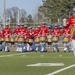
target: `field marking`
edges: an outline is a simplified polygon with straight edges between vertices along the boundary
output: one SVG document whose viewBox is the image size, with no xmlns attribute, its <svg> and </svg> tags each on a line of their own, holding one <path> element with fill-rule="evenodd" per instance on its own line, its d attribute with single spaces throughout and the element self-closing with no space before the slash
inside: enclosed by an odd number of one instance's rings
<svg viewBox="0 0 75 75">
<path fill-rule="evenodd" d="M 37 63 L 35 64 L 31 64 L 26 66 L 64 66 L 64 63 Z"/>
<path fill-rule="evenodd" d="M 67 67 L 60 69 L 51 73 L 45 75 L 53 75 L 65 70 L 69 69 L 70 68 L 75 67 L 75 64 L 74 64 L 72 65 L 71 65 Z"/>
<path fill-rule="evenodd" d="M 18 55 L 22 55 L 27 53 L 17 53 L 19 54 L 14 54 L 4 55 L 0 55 L 0 57 L 8 57 Z"/>
</svg>

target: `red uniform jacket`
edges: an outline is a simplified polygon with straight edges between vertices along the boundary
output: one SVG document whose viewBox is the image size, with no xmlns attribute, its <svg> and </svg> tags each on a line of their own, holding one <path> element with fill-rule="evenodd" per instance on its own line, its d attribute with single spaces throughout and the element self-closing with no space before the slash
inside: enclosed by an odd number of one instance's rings
<svg viewBox="0 0 75 75">
<path fill-rule="evenodd" d="M 42 35 L 46 36 L 48 33 L 49 32 L 48 27 L 47 27 L 44 25 L 43 24 L 40 28 L 40 35 Z"/>
<path fill-rule="evenodd" d="M 28 39 L 30 35 L 29 30 L 26 30 L 25 34 L 24 38 L 25 36 L 25 39 Z"/>
<path fill-rule="evenodd" d="M 32 32 L 32 35 L 34 38 L 35 34 L 35 30 L 30 31 Z"/>
<path fill-rule="evenodd" d="M 36 37 L 39 37 L 40 36 L 40 32 L 39 29 L 36 29 L 34 33 L 35 38 Z"/>
<path fill-rule="evenodd" d="M 2 31 L 3 37 L 6 38 L 10 38 L 10 37 L 12 33 L 11 29 L 8 27 L 6 29 L 5 27 Z"/>
<path fill-rule="evenodd" d="M 20 31 L 20 27 L 19 27 L 15 29 L 13 33 L 14 34 L 17 36 L 18 36 Z"/>
<path fill-rule="evenodd" d="M 26 28 L 20 28 L 19 33 L 19 37 L 24 37 L 26 32 Z"/>
<path fill-rule="evenodd" d="M 18 27 L 20 28 L 16 28 L 13 33 L 17 36 L 20 37 L 24 37 L 26 32 L 26 29 L 24 28 Z"/>
<path fill-rule="evenodd" d="M 66 37 L 69 37 L 70 35 L 70 33 L 71 29 L 69 28 L 64 28 L 61 33 L 63 35 Z"/>
<path fill-rule="evenodd" d="M 60 29 L 57 27 L 56 27 L 50 32 L 54 35 L 52 36 L 59 36 L 61 33 Z"/>
<path fill-rule="evenodd" d="M 72 16 L 68 21 L 66 27 L 73 26 L 71 27 L 75 26 L 75 16 Z M 75 35 L 73 35 L 72 39 L 75 39 Z"/>
<path fill-rule="evenodd" d="M 0 31 L 0 37 L 2 37 L 2 33 Z"/>
</svg>

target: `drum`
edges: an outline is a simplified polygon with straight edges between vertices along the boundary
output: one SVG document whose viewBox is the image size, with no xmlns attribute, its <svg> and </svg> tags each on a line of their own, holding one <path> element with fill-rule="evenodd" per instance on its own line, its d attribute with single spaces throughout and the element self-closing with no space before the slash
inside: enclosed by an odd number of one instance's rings
<svg viewBox="0 0 75 75">
<path fill-rule="evenodd" d="M 53 39 L 49 38 L 47 40 L 48 45 L 51 45 L 52 44 L 52 40 Z"/>
<path fill-rule="evenodd" d="M 39 37 L 37 37 L 34 39 L 35 43 L 39 43 L 40 41 Z"/>
<path fill-rule="evenodd" d="M 33 43 L 33 39 L 29 38 L 28 42 L 31 47 Z"/>
<path fill-rule="evenodd" d="M 46 41 L 46 37 L 45 36 L 41 36 L 40 39 L 41 42 L 45 42 Z"/>
<path fill-rule="evenodd" d="M 29 43 L 33 43 L 33 39 L 29 39 L 28 41 Z"/>
<path fill-rule="evenodd" d="M 29 41 L 29 39 L 26 39 L 26 43 L 30 42 Z"/>
<path fill-rule="evenodd" d="M 23 41 L 24 43 L 24 38 L 20 37 L 19 37 L 17 41 L 22 43 Z"/>
<path fill-rule="evenodd" d="M 12 43 L 15 42 L 14 38 L 10 38 L 10 42 Z"/>
<path fill-rule="evenodd" d="M 53 42 L 58 42 L 59 38 L 56 36 L 55 36 L 52 38 Z"/>
<path fill-rule="evenodd" d="M 63 40 L 64 43 L 67 43 L 71 40 L 67 37 L 64 37 Z"/>
<path fill-rule="evenodd" d="M 4 42 L 4 38 L 1 38 L 1 41 Z"/>
<path fill-rule="evenodd" d="M 5 38 L 4 40 L 5 42 L 9 42 L 10 41 L 9 38 Z"/>
<path fill-rule="evenodd" d="M 52 42 L 52 40 L 53 39 L 49 38 L 48 37 L 47 42 Z"/>
</svg>

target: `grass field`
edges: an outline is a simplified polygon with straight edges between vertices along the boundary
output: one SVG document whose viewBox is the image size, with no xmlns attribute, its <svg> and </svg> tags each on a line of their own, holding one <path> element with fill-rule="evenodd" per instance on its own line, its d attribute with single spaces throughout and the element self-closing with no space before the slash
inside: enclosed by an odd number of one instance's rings
<svg viewBox="0 0 75 75">
<path fill-rule="evenodd" d="M 6 52 L 2 51 L 1 53 L 0 51 L 0 75 L 74 75 L 75 73 L 75 59 L 73 55 L 73 52 L 68 52 L 64 53 L 63 51 L 57 52 L 47 51 L 49 52 L 44 53 L 36 52 L 32 52 L 18 53 L 16 51 Z M 49 63 L 62 63 L 65 65 L 61 66 L 50 66 L 46 65 Z M 48 63 L 45 65 L 40 64 L 42 65 L 40 66 L 26 66 L 32 64 L 36 64 L 38 63 Z M 58 73 L 57 71 L 58 69 Z M 70 66 L 72 67 L 69 67 Z M 70 68 L 67 68 L 68 67 Z M 53 73 L 55 74 L 52 74 Z"/>
</svg>

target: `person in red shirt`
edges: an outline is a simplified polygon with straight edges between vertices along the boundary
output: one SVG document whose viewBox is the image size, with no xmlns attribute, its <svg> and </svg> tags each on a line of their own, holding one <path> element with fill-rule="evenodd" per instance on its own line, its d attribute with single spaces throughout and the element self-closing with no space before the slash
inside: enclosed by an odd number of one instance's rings
<svg viewBox="0 0 75 75">
<path fill-rule="evenodd" d="M 1 43 L 2 47 L 1 46 L 2 50 L 5 50 L 5 44 L 3 34 L 1 30 L 0 35 L 1 39 Z"/>
<path fill-rule="evenodd" d="M 2 42 L 1 37 L 2 39 L 2 33 L 0 31 L 0 51 L 4 50 L 3 49 Z"/>
<path fill-rule="evenodd" d="M 39 28 L 40 30 L 41 37 L 42 35 L 45 36 L 47 35 L 49 31 L 47 26 L 45 25 L 47 24 L 44 24 Z"/>
<path fill-rule="evenodd" d="M 27 39 L 28 39 L 30 35 L 29 30 L 26 30 L 24 38 Z M 26 43 L 27 43 L 27 42 L 26 41 Z"/>
<path fill-rule="evenodd" d="M 64 40 L 66 37 L 68 40 L 69 41 L 64 41 L 63 39 L 64 46 L 64 51 L 65 53 L 67 49 L 69 53 L 70 51 L 70 46 L 69 48 L 70 40 L 69 42 L 70 34 L 71 29 L 69 28 L 64 27 L 61 32 L 61 33 L 63 37 Z"/>
<path fill-rule="evenodd" d="M 18 42 L 18 40 L 20 29 L 20 24 L 18 25 L 17 26 L 14 30 L 13 33 L 15 37 L 15 42 L 17 45 L 17 50 L 15 51 L 19 52 L 20 48 L 20 46 Z"/>
<path fill-rule="evenodd" d="M 75 26 L 75 8 L 73 8 L 73 16 L 69 18 L 65 27 L 70 27 L 70 26 L 74 28 Z M 74 34 L 70 36 L 72 43 L 72 44 L 74 55 L 75 57 L 75 34 Z M 71 39 L 71 37 L 72 37 L 72 38 Z"/>
<path fill-rule="evenodd" d="M 54 39 L 54 37 L 58 39 L 57 40 L 53 39 L 53 50 L 55 53 L 55 51 L 59 52 L 58 44 L 59 38 L 59 37 L 61 34 L 60 28 L 59 30 L 57 23 L 54 28 L 53 28 L 51 32 L 53 36 Z"/>
<path fill-rule="evenodd" d="M 28 38 L 27 49 L 27 51 L 32 51 L 32 47 L 34 38 L 34 29 L 33 31 L 32 27 L 28 27 L 27 34 L 28 36 L 29 34 Z"/>
<path fill-rule="evenodd" d="M 10 38 L 10 37 L 12 33 L 11 28 L 10 29 L 8 24 L 7 23 L 5 27 L 2 31 L 3 37 L 6 38 Z"/>
<path fill-rule="evenodd" d="M 49 33 L 47 35 L 47 44 L 50 45 L 51 45 L 53 41 L 52 40 L 52 34 L 50 30 Z"/>
<path fill-rule="evenodd" d="M 32 34 L 33 44 L 31 46 L 32 51 L 35 51 L 36 49 L 35 44 L 36 46 L 35 41 L 35 36 L 36 38 L 35 33 L 36 35 L 35 31 L 36 32 L 35 28 L 32 28 L 31 32 Z"/>
<path fill-rule="evenodd" d="M 15 36 L 19 39 L 20 38 L 24 39 L 25 34 L 26 30 L 26 27 L 25 29 L 23 24 L 19 25 L 18 26 L 14 31 L 15 32 L 13 32 Z M 18 40 L 17 39 L 18 46 L 16 51 L 19 52 L 24 52 L 23 48 L 24 44 L 24 41 L 22 42 Z"/>
<path fill-rule="evenodd" d="M 38 26 L 35 30 L 34 34 L 35 38 L 34 36 L 34 42 L 35 44 L 34 48 L 36 52 L 39 51 L 40 51 L 40 31 Z"/>
<path fill-rule="evenodd" d="M 46 37 L 49 31 L 48 28 L 44 22 L 41 27 L 40 25 L 39 31 L 40 29 L 39 35 L 40 33 L 40 38 L 43 37 L 45 38 L 45 40 L 43 41 L 40 39 L 40 49 L 41 47 L 40 52 L 46 52 L 48 50 L 46 48 Z"/>
<path fill-rule="evenodd" d="M 11 51 L 9 49 L 8 43 L 9 43 L 10 36 L 11 38 L 12 32 L 11 27 L 10 29 L 8 24 L 6 24 L 5 28 L 2 30 L 3 38 L 5 38 L 5 43 L 6 41 L 5 46 L 5 51 L 7 52 Z M 7 38 L 8 40 L 6 40 Z"/>
<path fill-rule="evenodd" d="M 19 36 L 20 28 L 20 24 L 18 25 L 17 26 L 13 32 L 14 36 L 17 37 Z"/>
</svg>

